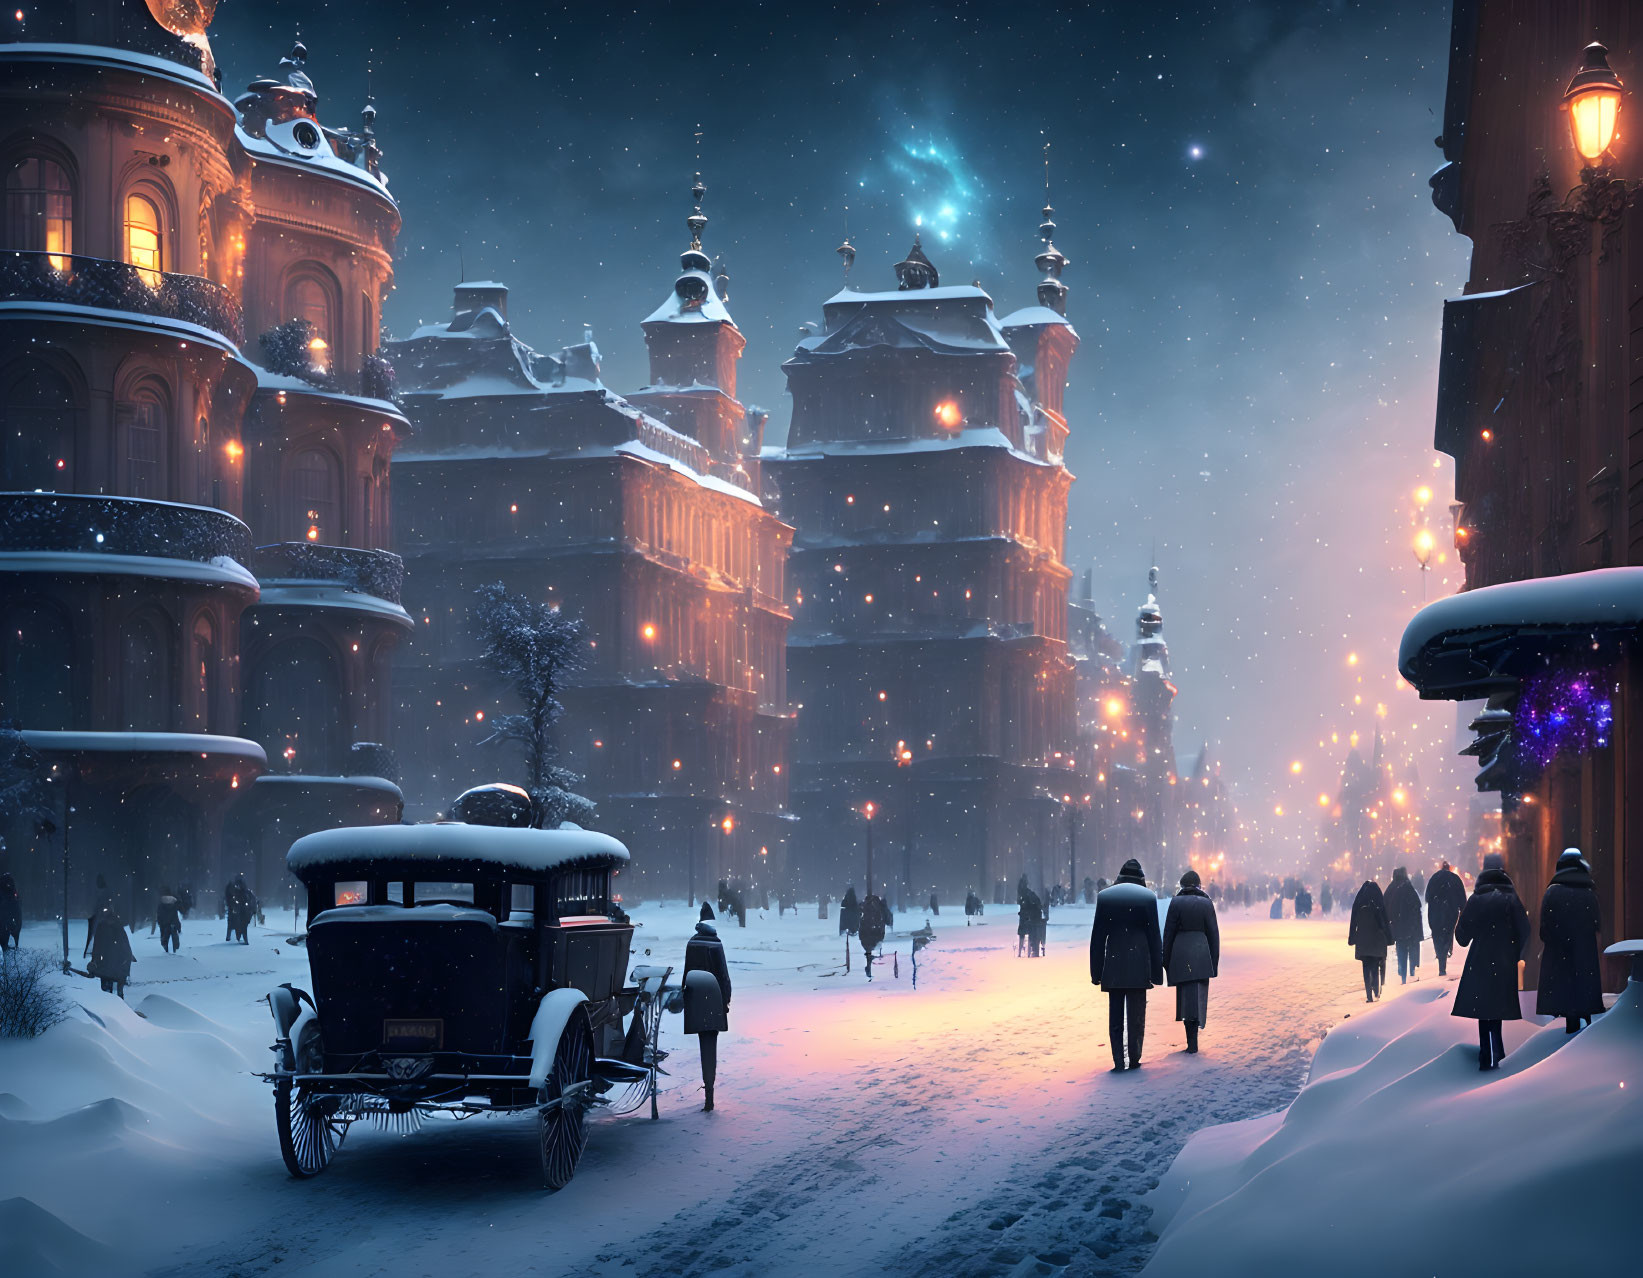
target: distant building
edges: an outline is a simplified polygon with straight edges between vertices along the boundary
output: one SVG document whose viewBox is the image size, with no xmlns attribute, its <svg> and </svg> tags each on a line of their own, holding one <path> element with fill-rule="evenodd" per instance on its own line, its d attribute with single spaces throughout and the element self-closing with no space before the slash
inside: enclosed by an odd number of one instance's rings
<svg viewBox="0 0 1643 1278">
<path fill-rule="evenodd" d="M 478 665 L 470 615 L 475 587 L 497 580 L 536 599 L 557 600 L 586 621 L 592 634 L 587 666 L 564 697 L 562 763 L 586 778 L 580 790 L 598 803 L 598 826 L 627 842 L 635 856 L 622 888 L 627 895 L 700 892 L 725 876 L 768 885 L 782 869 L 788 827 L 785 564 L 792 533 L 761 501 L 757 469 L 764 415 L 736 401 L 736 363 L 744 343 L 710 277 L 698 178 L 682 272 L 665 303 L 643 323 L 654 384 L 625 398 L 605 389 L 592 336 L 553 355 L 539 354 L 515 337 L 507 318 L 507 287 L 492 282 L 457 285 L 453 317 L 390 344 L 416 438 L 396 459 L 395 514 L 398 542 L 408 562 L 414 635 L 403 651 L 396 687 L 403 763 L 412 812 L 432 816 L 471 783 L 513 775 L 518 758 L 483 745 L 486 715 L 515 708 L 493 677 Z"/>
<path fill-rule="evenodd" d="M 1053 881 L 1065 863 L 1062 812 L 1073 742 L 1073 664 L 1067 652 L 1067 568 L 1062 559 L 1070 475 L 1063 464 L 1065 372 L 1078 339 L 1064 316 L 1065 286 L 1046 208 L 1039 305 L 998 320 L 990 297 L 976 285 L 944 286 L 916 238 L 891 292 L 842 291 L 824 303 L 821 327 L 804 338 L 785 367 L 794 410 L 785 448 L 766 450 L 764 466 L 779 487 L 782 517 L 797 528 L 792 561 L 794 621 L 787 653 L 792 698 L 800 706 L 793 761 L 799 891 L 837 894 L 849 881 L 865 887 L 868 812 L 875 824 L 874 888 L 907 902 L 936 890 L 949 900 L 1025 873 L 1036 882 Z"/>
<path fill-rule="evenodd" d="M 370 106 L 357 133 L 322 126 L 302 45 L 232 104 L 222 95 L 199 6 L 155 6 L 104 0 L 35 7 L 0 35 L 0 170 L 5 179 L 0 299 L 0 719 L 15 719 L 51 775 L 58 849 L 69 805 L 71 913 L 90 903 L 94 875 L 105 873 L 122 909 L 140 916 L 160 884 L 190 881 L 200 893 L 240 871 L 266 896 L 283 883 L 283 850 L 294 836 L 325 825 L 398 819 L 384 709 L 389 650 L 409 621 L 397 604 L 400 562 L 386 550 L 387 463 L 408 425 L 388 399 L 375 355 L 380 302 L 390 284 L 399 212 L 381 174 Z M 42 830 L 12 825 L 1 858 L 35 904 L 64 891 Z"/>
</svg>

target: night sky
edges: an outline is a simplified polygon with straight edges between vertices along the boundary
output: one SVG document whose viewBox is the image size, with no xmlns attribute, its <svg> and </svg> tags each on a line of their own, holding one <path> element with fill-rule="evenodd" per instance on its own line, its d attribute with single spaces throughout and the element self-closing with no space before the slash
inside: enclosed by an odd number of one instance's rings
<svg viewBox="0 0 1643 1278">
<path fill-rule="evenodd" d="M 222 0 L 211 34 L 229 95 L 274 67 L 300 23 L 326 123 L 356 125 L 370 59 L 386 170 L 406 218 L 388 324 L 395 334 L 446 315 L 462 252 L 468 277 L 507 281 L 516 334 L 550 351 L 594 328 L 610 387 L 628 391 L 647 381 L 639 322 L 667 293 L 676 272 L 700 127 L 708 251 L 729 267 L 731 311 L 748 339 L 740 397 L 770 409 L 777 443 L 790 413 L 779 365 L 842 279 L 836 248 L 849 221 L 856 287 L 889 288 L 918 218 L 944 282 L 982 281 L 1003 313 L 1032 301 L 1046 140 L 1060 247 L 1071 259 L 1069 315 L 1083 338 L 1068 394 L 1074 487 L 1068 555 L 1078 573 L 1093 565 L 1097 606 L 1128 640 L 1154 545 L 1179 693 L 1179 752 L 1213 742 L 1258 846 L 1302 846 L 1313 827 L 1294 808 L 1334 789 L 1349 733 L 1386 726 L 1398 754 L 1415 754 L 1428 781 L 1453 747 L 1453 707 L 1427 708 L 1395 685 L 1395 642 L 1422 589 L 1411 550 L 1411 492 L 1430 483 L 1439 545 L 1447 549 L 1450 473 L 1430 450 L 1442 298 L 1463 291 L 1467 245 L 1431 206 L 1425 179 L 1438 164 L 1450 7 L 1444 0 L 1063 6 L 1003 3 L 533 5 Z M 1426 583 L 1433 596 L 1458 586 L 1451 557 Z"/>
</svg>

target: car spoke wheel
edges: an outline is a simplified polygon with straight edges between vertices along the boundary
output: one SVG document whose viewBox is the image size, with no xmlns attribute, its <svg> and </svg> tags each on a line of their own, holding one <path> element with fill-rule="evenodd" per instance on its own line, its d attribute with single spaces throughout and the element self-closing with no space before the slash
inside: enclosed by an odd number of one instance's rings
<svg viewBox="0 0 1643 1278">
<path fill-rule="evenodd" d="M 321 1093 L 286 1076 L 275 1082 L 276 1121 L 282 1157 L 291 1175 L 297 1178 L 310 1178 L 325 1170 L 345 1136 L 350 1121 L 338 1115 L 343 1099 L 335 1094 Z M 323 1066 L 323 1055 L 317 1032 L 310 1027 L 296 1053 L 297 1066 L 304 1072 L 318 1072 Z"/>
<path fill-rule="evenodd" d="M 586 1144 L 586 1108 L 592 1097 L 588 1085 L 592 1077 L 593 1046 L 585 1012 L 579 1007 L 569 1019 L 559 1039 L 552 1066 L 540 1096 L 542 1104 L 538 1117 L 539 1146 L 544 1180 L 548 1189 L 555 1192 L 571 1180 Z"/>
</svg>

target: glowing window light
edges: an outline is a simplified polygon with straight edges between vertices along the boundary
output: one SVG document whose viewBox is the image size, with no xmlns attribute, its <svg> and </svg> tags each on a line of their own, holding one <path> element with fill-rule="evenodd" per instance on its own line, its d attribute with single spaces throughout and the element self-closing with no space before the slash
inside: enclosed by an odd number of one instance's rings
<svg viewBox="0 0 1643 1278">
<path fill-rule="evenodd" d="M 934 414 L 937 421 L 944 429 L 953 430 L 960 426 L 963 420 L 961 411 L 957 403 L 952 401 L 944 401 L 936 406 Z"/>
</svg>

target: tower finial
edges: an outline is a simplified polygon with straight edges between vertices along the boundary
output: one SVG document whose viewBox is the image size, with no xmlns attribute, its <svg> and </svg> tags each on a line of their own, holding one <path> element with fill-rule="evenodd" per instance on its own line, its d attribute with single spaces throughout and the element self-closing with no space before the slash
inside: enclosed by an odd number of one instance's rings
<svg viewBox="0 0 1643 1278">
<path fill-rule="evenodd" d="M 856 255 L 856 251 L 849 237 L 848 222 L 848 204 L 844 204 L 843 208 L 844 226 L 844 238 L 836 252 L 842 260 L 844 277 L 847 282 Z"/>
<path fill-rule="evenodd" d="M 709 221 L 702 211 L 702 203 L 706 188 L 699 168 L 702 130 L 698 123 L 694 135 L 698 165 L 690 190 L 692 210 L 686 221 L 691 237 L 690 243 L 680 259 L 682 273 L 675 282 L 675 290 L 685 310 L 699 310 L 714 292 L 710 276 L 712 262 L 702 248 L 702 234 Z"/>
<path fill-rule="evenodd" d="M 1068 264 L 1068 260 L 1053 244 L 1053 235 L 1057 227 L 1053 219 L 1053 209 L 1050 202 L 1050 143 L 1046 142 L 1043 147 L 1045 178 L 1045 200 L 1039 232 L 1045 246 L 1035 258 L 1035 263 L 1044 276 L 1036 289 L 1040 304 L 1065 317 L 1068 287 L 1061 279 L 1062 272 Z"/>
</svg>

